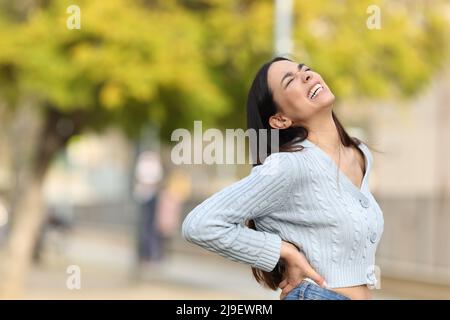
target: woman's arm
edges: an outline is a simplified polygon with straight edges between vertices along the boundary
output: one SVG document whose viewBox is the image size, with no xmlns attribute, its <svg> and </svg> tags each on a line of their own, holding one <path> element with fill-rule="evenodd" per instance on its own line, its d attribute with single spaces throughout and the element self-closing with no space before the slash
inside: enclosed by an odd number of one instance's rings
<svg viewBox="0 0 450 320">
<path fill-rule="evenodd" d="M 182 235 L 186 240 L 234 261 L 245 263 L 265 271 L 272 271 L 281 257 L 285 252 L 282 240 L 278 234 L 261 231 L 253 230 L 245 226 L 244 222 L 249 219 L 257 219 L 281 209 L 286 204 L 292 186 L 296 179 L 298 166 L 295 165 L 295 155 L 288 152 L 271 154 L 262 165 L 254 167 L 249 175 L 243 179 L 223 189 L 210 197 L 193 209 L 187 216 L 182 225 Z"/>
</svg>

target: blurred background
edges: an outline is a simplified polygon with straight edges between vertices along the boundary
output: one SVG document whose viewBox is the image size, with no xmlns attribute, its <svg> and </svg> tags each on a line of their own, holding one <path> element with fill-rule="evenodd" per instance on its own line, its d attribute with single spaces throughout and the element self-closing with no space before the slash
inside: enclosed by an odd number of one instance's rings
<svg viewBox="0 0 450 320">
<path fill-rule="evenodd" d="M 245 128 L 245 97 L 258 68 L 275 54 L 288 55 L 320 72 L 338 99 L 334 110 L 348 130 L 376 149 L 369 186 L 384 212 L 385 230 L 376 258 L 381 272 L 381 288 L 374 292 L 376 299 L 450 299 L 450 46 L 450 1 L 280 0 L 0 0 L 0 278 L 0 297 L 8 299 L 279 299 L 279 293 L 261 287 L 252 278 L 250 267 L 226 260 L 181 239 L 181 220 L 196 205 L 215 192 L 250 173 L 250 165 L 175 165 L 171 160 L 171 133 L 178 128 L 193 130 L 193 120 L 201 120 L 204 128 Z"/>
</svg>

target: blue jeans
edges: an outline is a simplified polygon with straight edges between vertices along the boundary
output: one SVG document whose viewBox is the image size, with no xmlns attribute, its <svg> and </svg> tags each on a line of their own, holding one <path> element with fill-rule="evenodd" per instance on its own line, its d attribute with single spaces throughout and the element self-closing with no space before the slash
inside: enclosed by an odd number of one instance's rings
<svg viewBox="0 0 450 320">
<path fill-rule="evenodd" d="M 323 288 L 314 283 L 307 280 L 303 280 L 300 284 L 289 292 L 282 300 L 352 300 L 346 296 L 325 288 Z"/>
</svg>

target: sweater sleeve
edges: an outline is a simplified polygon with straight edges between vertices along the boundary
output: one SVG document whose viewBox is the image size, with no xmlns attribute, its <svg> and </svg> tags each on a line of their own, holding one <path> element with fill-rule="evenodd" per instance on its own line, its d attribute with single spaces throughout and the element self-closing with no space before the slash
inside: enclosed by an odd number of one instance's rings
<svg viewBox="0 0 450 320">
<path fill-rule="evenodd" d="M 295 177 L 295 168 L 293 156 L 290 152 L 280 152 L 269 155 L 262 165 L 253 167 L 249 175 L 214 194 L 193 209 L 185 218 L 182 225 L 182 235 L 184 239 L 231 260 L 244 263 L 265 271 L 272 271 L 280 258 L 281 243 L 282 239 L 277 234 L 251 229 L 245 226 L 243 222 L 248 219 L 255 219 L 268 215 L 283 206 Z"/>
</svg>

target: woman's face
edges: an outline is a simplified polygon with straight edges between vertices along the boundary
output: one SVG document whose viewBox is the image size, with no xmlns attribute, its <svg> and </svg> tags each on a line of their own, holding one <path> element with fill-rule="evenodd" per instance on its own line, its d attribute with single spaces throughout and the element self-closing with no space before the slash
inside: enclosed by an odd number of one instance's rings
<svg viewBox="0 0 450 320">
<path fill-rule="evenodd" d="M 310 70 L 308 66 L 299 64 L 292 61 L 282 60 L 271 64 L 268 71 L 268 85 L 272 92 L 274 100 L 281 110 L 280 114 L 294 123 L 305 123 L 311 116 L 325 108 L 329 107 L 333 104 L 335 97 L 322 78 L 317 72 Z M 272 127 L 274 125 L 271 120 Z"/>
</svg>

